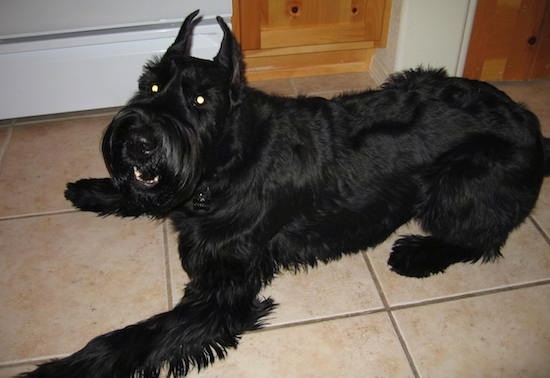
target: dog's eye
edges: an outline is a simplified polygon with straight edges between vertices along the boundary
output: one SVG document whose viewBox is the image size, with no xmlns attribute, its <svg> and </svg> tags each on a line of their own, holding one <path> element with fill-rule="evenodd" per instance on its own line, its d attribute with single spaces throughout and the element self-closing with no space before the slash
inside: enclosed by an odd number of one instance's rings
<svg viewBox="0 0 550 378">
<path fill-rule="evenodd" d="M 160 89 L 158 84 L 152 84 L 150 88 L 151 92 L 153 93 L 157 93 L 159 90 Z"/>
<path fill-rule="evenodd" d="M 201 106 L 205 104 L 206 102 L 206 100 L 201 94 L 194 99 L 194 105 L 197 106 Z"/>
</svg>

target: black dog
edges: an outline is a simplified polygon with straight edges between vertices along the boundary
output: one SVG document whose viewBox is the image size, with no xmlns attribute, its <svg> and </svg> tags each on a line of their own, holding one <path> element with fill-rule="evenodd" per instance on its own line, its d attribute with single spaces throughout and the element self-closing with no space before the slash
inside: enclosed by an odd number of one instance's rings
<svg viewBox="0 0 550 378">
<path fill-rule="evenodd" d="M 495 260 L 511 231 L 523 222 L 535 205 L 544 175 L 549 172 L 550 141 L 541 136 L 537 117 L 493 87 L 483 82 L 447 77 L 443 71 L 417 69 L 392 76 L 382 88 L 333 98 L 290 98 L 271 96 L 245 86 L 240 48 L 224 21 L 217 19 L 225 34 L 219 52 L 212 62 L 189 57 L 188 46 L 196 12 L 187 17 L 177 37 L 163 57 L 147 65 L 139 82 L 140 90 L 115 117 L 105 132 L 102 149 L 111 178 L 85 179 L 67 185 L 66 197 L 78 208 L 103 215 L 169 217 L 179 233 L 179 249 L 182 265 L 191 280 L 180 303 L 172 310 L 126 328 L 97 337 L 76 354 L 42 365 L 27 377 L 157 377 L 164 367 L 172 376 L 185 375 L 192 367 L 203 368 L 237 345 L 241 333 L 262 326 L 262 319 L 275 307 L 271 299 L 258 299 L 258 292 L 282 269 L 293 269 L 325 263 L 380 243 L 407 221 L 415 218 L 430 236 L 404 236 L 395 243 L 388 263 L 396 273 L 420 278 L 444 271 L 451 263 Z"/>
</svg>

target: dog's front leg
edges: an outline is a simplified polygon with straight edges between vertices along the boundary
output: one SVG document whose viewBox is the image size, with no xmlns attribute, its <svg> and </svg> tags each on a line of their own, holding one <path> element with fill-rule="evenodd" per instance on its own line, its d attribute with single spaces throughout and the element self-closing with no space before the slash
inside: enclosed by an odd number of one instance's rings
<svg viewBox="0 0 550 378">
<path fill-rule="evenodd" d="M 214 362 L 216 358 L 224 359 L 227 348 L 236 348 L 241 333 L 261 327 L 261 318 L 268 314 L 274 306 L 272 299 L 260 300 L 245 288 L 232 288 L 220 287 L 206 292 L 192 281 L 188 286 L 181 302 L 172 310 L 155 316 L 142 322 L 99 336 L 92 340 L 81 350 L 65 358 L 45 363 L 33 371 L 19 376 L 30 378 L 59 378 L 68 377 L 91 378 L 131 377 L 156 378 L 164 368 L 170 377 L 178 377 L 186 375 L 193 367 L 201 369 Z M 226 301 L 228 290 L 232 291 L 230 303 Z"/>
<path fill-rule="evenodd" d="M 65 197 L 72 202 L 74 206 L 81 210 L 95 212 L 101 215 L 136 216 L 142 215 L 143 212 L 131 205 L 119 191 L 115 187 L 110 178 L 92 178 L 88 179 L 81 179 L 73 183 L 68 183 L 65 193 Z"/>
</svg>

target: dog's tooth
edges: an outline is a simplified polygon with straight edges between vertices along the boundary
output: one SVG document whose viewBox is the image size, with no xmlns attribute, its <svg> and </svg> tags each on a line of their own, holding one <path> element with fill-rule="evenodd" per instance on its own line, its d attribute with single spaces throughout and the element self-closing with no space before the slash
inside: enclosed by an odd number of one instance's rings
<svg viewBox="0 0 550 378">
<path fill-rule="evenodd" d="M 143 173 L 135 166 L 133 166 L 133 170 L 135 179 L 140 182 L 149 185 L 157 185 L 160 179 L 160 176 L 158 175 L 151 179 L 144 179 L 143 177 Z"/>
<path fill-rule="evenodd" d="M 137 179 L 140 179 L 142 177 L 142 173 L 140 172 L 136 166 L 133 167 L 134 175 Z"/>
</svg>

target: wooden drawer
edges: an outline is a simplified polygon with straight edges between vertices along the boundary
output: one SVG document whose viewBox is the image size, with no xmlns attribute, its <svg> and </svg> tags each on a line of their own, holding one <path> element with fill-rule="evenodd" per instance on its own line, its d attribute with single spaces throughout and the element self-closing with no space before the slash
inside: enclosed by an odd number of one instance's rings
<svg viewBox="0 0 550 378">
<path fill-rule="evenodd" d="M 338 64 L 342 72 L 351 70 L 355 71 L 368 69 L 373 52 L 366 50 L 384 46 L 388 28 L 391 0 L 346 0 L 342 1 L 326 0 L 233 0 L 233 29 L 243 49 L 247 66 L 249 79 L 255 79 L 260 72 L 260 78 L 298 76 L 309 73 L 333 73 L 339 71 Z"/>
</svg>

